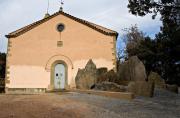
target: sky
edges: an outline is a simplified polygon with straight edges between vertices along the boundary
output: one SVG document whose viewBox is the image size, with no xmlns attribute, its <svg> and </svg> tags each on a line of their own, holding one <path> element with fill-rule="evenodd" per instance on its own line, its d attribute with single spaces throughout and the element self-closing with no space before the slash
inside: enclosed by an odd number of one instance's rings
<svg viewBox="0 0 180 118">
<path fill-rule="evenodd" d="M 118 47 L 124 48 L 124 46 L 125 46 L 121 37 L 125 33 L 123 30 L 124 28 L 128 28 L 133 25 L 137 24 L 140 30 L 144 31 L 145 34 L 154 37 L 156 33 L 158 33 L 160 29 L 161 23 L 161 22 L 158 18 L 154 20 L 152 20 L 151 15 L 148 15 L 144 17 L 135 16 L 129 13 L 127 8 L 128 0 L 64 0 L 64 2 L 63 11 L 77 17 L 106 27 L 116 31 L 119 33 L 118 42 Z M 0 52 L 6 52 L 7 48 L 7 38 L 5 38 L 5 35 L 22 27 L 26 25 L 30 24 L 43 18 L 46 12 L 47 12 L 48 0 L 0 0 Z M 60 5 L 60 0 L 49 0 L 49 13 L 52 14 L 58 11 L 59 11 Z"/>
</svg>

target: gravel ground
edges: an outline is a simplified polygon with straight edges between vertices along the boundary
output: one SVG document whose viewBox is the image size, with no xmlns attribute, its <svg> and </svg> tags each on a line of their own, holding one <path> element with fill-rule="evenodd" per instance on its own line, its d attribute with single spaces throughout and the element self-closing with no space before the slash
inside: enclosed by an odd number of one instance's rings
<svg viewBox="0 0 180 118">
<path fill-rule="evenodd" d="M 0 95 L 0 118 L 180 118 L 180 95 L 179 95 L 162 90 L 156 90 L 154 98 L 150 98 L 138 97 L 131 101 L 116 99 L 104 97 L 93 95 L 74 93 L 55 93 L 39 95 Z"/>
</svg>

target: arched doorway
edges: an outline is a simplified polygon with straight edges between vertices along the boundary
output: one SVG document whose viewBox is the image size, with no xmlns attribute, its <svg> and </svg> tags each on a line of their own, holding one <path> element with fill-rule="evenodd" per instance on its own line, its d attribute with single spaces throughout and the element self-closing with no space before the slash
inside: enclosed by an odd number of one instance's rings
<svg viewBox="0 0 180 118">
<path fill-rule="evenodd" d="M 67 79 L 67 69 L 68 71 L 67 66 L 67 64 L 63 61 L 56 61 L 52 64 L 51 71 L 51 85 L 55 91 L 56 90 L 66 89 L 68 85 L 67 82 L 68 84 Z"/>
</svg>

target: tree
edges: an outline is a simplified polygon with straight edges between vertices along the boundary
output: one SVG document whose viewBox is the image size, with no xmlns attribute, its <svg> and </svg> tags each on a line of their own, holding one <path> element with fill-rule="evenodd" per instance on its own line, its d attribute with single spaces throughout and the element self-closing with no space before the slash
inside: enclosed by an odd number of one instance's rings
<svg viewBox="0 0 180 118">
<path fill-rule="evenodd" d="M 124 30 L 126 33 L 123 38 L 124 42 L 126 43 L 126 47 L 127 57 L 133 56 L 133 55 L 137 54 L 137 52 L 136 48 L 139 47 L 140 44 L 142 40 L 144 40 L 145 37 L 143 32 L 139 31 L 138 27 L 136 26 L 138 25 L 133 25 L 135 26 L 132 26 L 129 28 L 124 29 Z"/>
<path fill-rule="evenodd" d="M 156 19 L 155 18 L 159 12 L 161 16 L 161 18 L 163 25 L 161 28 L 161 32 L 163 33 L 159 35 L 164 35 L 164 38 L 174 39 L 174 35 L 180 26 L 180 0 L 159 0 L 158 2 L 154 2 L 154 0 L 129 0 L 128 9 L 129 7 L 129 12 L 133 14 L 133 15 L 144 16 L 148 14 L 152 14 L 152 19 Z"/>
<path fill-rule="evenodd" d="M 125 52 L 127 56 L 127 58 L 133 56 L 138 56 L 138 57 L 145 65 L 147 72 L 147 74 L 154 69 L 156 68 L 154 68 L 155 58 L 155 44 L 154 39 L 153 41 L 150 37 L 146 36 L 145 35 L 143 32 L 138 29 L 137 25 L 133 26 L 129 27 L 131 28 L 126 28 L 126 30 L 123 30 L 126 32 L 123 38 L 125 43 L 126 43 L 126 50 Z"/>
<path fill-rule="evenodd" d="M 5 78 L 5 74 L 6 60 L 6 54 L 4 53 L 0 53 L 0 78 Z"/>
<path fill-rule="evenodd" d="M 135 15 L 144 16 L 147 14 L 153 14 L 152 16 L 153 20 L 157 15 L 159 12 L 161 15 L 161 20 L 164 21 L 170 21 L 174 23 L 175 23 L 179 22 L 180 18 L 179 16 L 180 12 L 180 1 L 178 0 L 160 0 L 157 2 L 156 2 L 153 0 L 129 0 L 129 2 L 128 7 L 130 12 Z"/>
<path fill-rule="evenodd" d="M 119 48 L 117 51 L 117 58 L 116 62 L 117 66 L 117 70 L 119 70 L 119 68 L 122 62 L 122 59 L 125 58 L 124 51 L 123 49 Z"/>
<path fill-rule="evenodd" d="M 180 34 L 180 0 L 159 0 L 158 2 L 154 2 L 154 0 L 129 0 L 129 2 L 128 6 L 129 10 L 132 14 L 140 16 L 144 16 L 147 14 L 152 14 L 152 18 L 154 19 L 159 12 L 160 14 L 163 25 L 161 28 L 161 32 L 159 32 L 153 42 L 154 42 L 154 48 L 156 55 L 152 57 L 154 61 L 152 70 L 154 70 L 160 74 L 167 82 L 171 83 L 175 83 L 180 85 L 180 75 L 177 73 L 180 73 L 180 55 L 179 57 L 180 51 L 180 38 L 179 40 Z"/>
</svg>

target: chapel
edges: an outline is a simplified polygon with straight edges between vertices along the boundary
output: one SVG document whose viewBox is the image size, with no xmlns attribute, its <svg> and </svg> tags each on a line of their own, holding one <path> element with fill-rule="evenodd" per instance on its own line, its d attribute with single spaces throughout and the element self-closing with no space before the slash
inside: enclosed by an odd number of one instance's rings
<svg viewBox="0 0 180 118">
<path fill-rule="evenodd" d="M 109 70 L 113 69 L 116 70 L 116 42 L 118 34 L 117 32 L 99 25 L 93 23 L 76 17 L 64 12 L 65 11 L 61 10 L 51 15 L 47 14 L 44 18 L 31 24 L 17 30 L 6 35 L 8 39 L 7 59 L 6 68 L 6 78 L 5 89 L 6 93 L 11 92 L 20 91 L 43 92 L 50 90 L 56 90 L 76 88 L 75 79 L 79 68 L 83 68 L 91 58 L 98 68 L 105 67 Z"/>
</svg>

